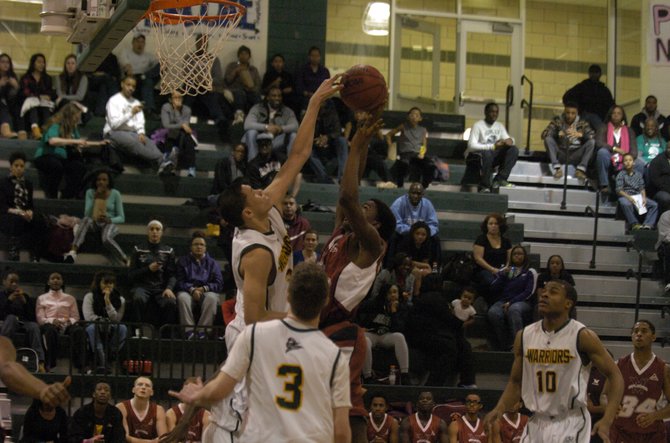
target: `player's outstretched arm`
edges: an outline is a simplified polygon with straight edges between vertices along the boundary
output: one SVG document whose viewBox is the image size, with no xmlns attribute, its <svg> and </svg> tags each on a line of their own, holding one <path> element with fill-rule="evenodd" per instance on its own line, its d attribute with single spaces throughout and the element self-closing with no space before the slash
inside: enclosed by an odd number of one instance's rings
<svg viewBox="0 0 670 443">
<path fill-rule="evenodd" d="M 661 409 L 650 413 L 642 413 L 637 415 L 636 420 L 638 425 L 644 428 L 651 426 L 654 422 L 663 420 L 670 417 L 670 403 Z M 670 368 L 666 365 L 664 369 L 664 374 L 663 391 L 666 398 L 670 398 Z"/>
<path fill-rule="evenodd" d="M 275 206 L 280 207 L 285 195 L 304 165 L 311 155 L 312 149 L 315 126 L 319 110 L 322 104 L 340 90 L 343 86 L 338 83 L 341 75 L 337 75 L 324 81 L 317 90 L 311 97 L 305 114 L 299 127 L 293 147 L 286 161 L 270 185 L 266 188 L 266 192 L 270 194 L 270 198 Z"/>
<path fill-rule="evenodd" d="M 484 418 L 484 428 L 488 429 L 501 418 L 505 411 L 509 410 L 521 399 L 522 369 L 523 359 L 521 343 L 521 339 L 523 331 L 519 331 L 516 336 L 514 344 L 514 359 L 509 379 L 504 391 L 499 400 L 497 406 Z"/>
<path fill-rule="evenodd" d="M 449 425 L 448 426 L 448 439 L 449 443 L 458 443 L 459 423 L 456 421 L 451 421 Z"/>
<path fill-rule="evenodd" d="M 341 407 L 333 409 L 334 429 L 334 443 L 351 443 L 351 431 L 349 423 L 349 407 Z"/>
<path fill-rule="evenodd" d="M 389 416 L 391 420 L 390 430 L 389 437 L 389 443 L 399 443 L 399 429 L 400 425 L 396 419 Z"/>
<path fill-rule="evenodd" d="M 177 398 L 180 402 L 197 407 L 209 408 L 212 405 L 223 399 L 231 393 L 238 381 L 223 371 L 220 371 L 215 378 L 211 379 L 204 386 L 199 378 L 196 383 L 190 383 L 184 386 L 179 392 L 171 390 L 167 392 L 171 396 Z"/>
<path fill-rule="evenodd" d="M 500 422 L 496 421 L 490 428 L 486 430 L 488 437 L 489 435 L 489 440 L 493 443 L 502 443 L 500 432 Z"/>
<path fill-rule="evenodd" d="M 588 329 L 582 329 L 579 334 L 579 351 L 585 353 L 589 358 L 597 369 L 606 377 L 608 385 L 608 402 L 602 419 L 595 423 L 592 429 L 592 435 L 599 435 L 603 442 L 609 442 L 609 435 L 610 427 L 618 411 L 623 394 L 624 386 L 623 379 L 619 370 L 612 358 L 607 352 L 596 334 L 592 331 Z"/>
</svg>

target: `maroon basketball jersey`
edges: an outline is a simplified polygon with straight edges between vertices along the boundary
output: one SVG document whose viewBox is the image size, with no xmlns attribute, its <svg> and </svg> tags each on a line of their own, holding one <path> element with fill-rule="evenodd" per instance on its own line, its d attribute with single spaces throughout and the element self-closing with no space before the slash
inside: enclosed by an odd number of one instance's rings
<svg viewBox="0 0 670 443">
<path fill-rule="evenodd" d="M 198 408 L 197 412 L 193 417 L 188 428 L 186 436 L 185 441 L 190 442 L 198 442 L 202 440 L 203 422 L 203 418 L 205 410 L 202 408 Z M 180 421 L 183 415 L 181 410 L 177 404 L 171 408 L 175 414 L 177 424 Z"/>
<path fill-rule="evenodd" d="M 624 392 L 619 413 L 614 421 L 613 426 L 627 433 L 644 434 L 665 432 L 663 421 L 658 421 L 646 428 L 642 428 L 636 423 L 636 419 L 639 414 L 657 411 L 657 403 L 663 393 L 665 362 L 654 355 L 650 361 L 642 368 L 638 368 L 632 354 L 620 359 L 617 363 L 624 381 Z"/>
<path fill-rule="evenodd" d="M 437 416 L 431 414 L 430 418 L 424 427 L 421 422 L 417 412 L 413 415 L 409 416 L 410 432 L 410 443 L 438 443 L 440 435 L 440 423 L 441 419 Z"/>
<path fill-rule="evenodd" d="M 156 424 L 157 404 L 153 402 L 150 402 L 147 413 L 143 420 L 139 420 L 133 408 L 130 400 L 126 400 L 121 403 L 123 403 L 127 412 L 126 420 L 127 420 L 129 436 L 149 440 L 157 438 L 158 434 Z"/>
<path fill-rule="evenodd" d="M 499 421 L 500 433 L 502 443 L 519 443 L 528 420 L 528 416 L 521 414 L 517 414 L 517 418 L 514 422 L 509 418 L 506 412 Z"/>
<path fill-rule="evenodd" d="M 483 426 L 483 421 L 479 417 L 474 425 L 468 420 L 466 416 L 460 417 L 458 440 L 461 443 L 487 443 L 488 439 Z"/>
<path fill-rule="evenodd" d="M 385 414 L 382 423 L 378 426 L 375 422 L 373 418 L 373 414 L 369 412 L 369 418 L 367 426 L 367 441 L 372 442 L 377 438 L 381 438 L 385 442 L 389 442 L 390 436 L 391 427 L 392 423 L 395 419 L 387 414 Z"/>
</svg>

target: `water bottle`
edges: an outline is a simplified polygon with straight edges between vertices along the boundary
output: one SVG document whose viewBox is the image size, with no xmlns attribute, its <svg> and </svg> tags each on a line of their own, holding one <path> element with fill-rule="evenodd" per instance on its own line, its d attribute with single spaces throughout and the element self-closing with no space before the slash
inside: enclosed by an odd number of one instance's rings
<svg viewBox="0 0 670 443">
<path fill-rule="evenodd" d="M 391 364 L 388 378 L 389 384 L 390 385 L 396 385 L 398 377 L 398 370 L 396 366 Z"/>
<path fill-rule="evenodd" d="M 432 272 L 433 274 L 437 274 L 439 271 L 437 262 L 433 262 L 432 267 Z"/>
<path fill-rule="evenodd" d="M 510 279 L 514 278 L 516 270 L 515 266 L 512 266 L 509 271 L 508 278 Z"/>
</svg>

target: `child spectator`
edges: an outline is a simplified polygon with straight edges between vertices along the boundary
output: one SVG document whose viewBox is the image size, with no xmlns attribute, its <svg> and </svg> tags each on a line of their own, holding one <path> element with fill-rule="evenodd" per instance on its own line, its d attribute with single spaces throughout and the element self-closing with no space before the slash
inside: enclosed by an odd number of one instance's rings
<svg viewBox="0 0 670 443">
<path fill-rule="evenodd" d="M 0 54 L 0 136 L 4 138 L 14 138 L 18 135 L 15 131 L 17 120 L 17 98 L 20 87 L 16 74 L 14 73 L 12 59 L 8 54 Z M 22 138 L 25 138 L 25 131 L 22 131 Z"/>
<path fill-rule="evenodd" d="M 52 114 L 54 109 L 55 92 L 53 88 L 51 76 L 47 72 L 45 55 L 38 53 L 32 55 L 30 59 L 28 71 L 21 77 L 21 91 L 23 100 L 20 113 L 25 121 L 25 130 L 30 129 L 33 139 L 39 140 L 42 135 L 41 126 L 45 124 Z"/>
<path fill-rule="evenodd" d="M 68 417 L 63 407 L 47 405 L 40 400 L 35 399 L 25 413 L 23 424 L 21 431 L 20 443 L 34 443 L 41 442 L 64 443 L 68 442 Z"/>
<path fill-rule="evenodd" d="M 127 336 L 127 326 L 121 323 L 125 310 L 125 300 L 116 288 L 116 276 L 110 271 L 101 271 L 95 274 L 90 291 L 84 297 L 82 309 L 84 318 L 87 322 L 96 322 L 86 325 L 86 331 L 90 345 L 95 354 L 95 359 L 98 373 L 110 373 L 109 364 L 114 355 L 118 355 L 123 347 Z"/>
<path fill-rule="evenodd" d="M 409 384 L 409 353 L 406 341 L 403 333 L 409 310 L 402 297 L 398 285 L 393 284 L 382 289 L 383 296 L 371 300 L 360 307 L 364 318 L 362 323 L 366 330 L 365 334 L 367 346 L 363 370 L 363 377 L 368 382 L 372 382 L 372 348 L 379 347 L 386 349 L 393 348 L 400 371 L 400 381 L 396 381 L 396 384 Z"/>
<path fill-rule="evenodd" d="M 43 373 L 46 372 L 45 365 L 45 356 L 41 338 L 40 329 L 35 320 L 35 301 L 19 287 L 19 276 L 17 272 L 8 268 L 3 272 L 2 281 L 2 288 L 0 291 L 0 318 L 3 322 L 0 331 L 0 335 L 11 338 L 18 332 L 24 332 L 27 345 L 37 353 L 39 364 L 39 372 Z"/>
<path fill-rule="evenodd" d="M 634 169 L 635 160 L 632 154 L 626 153 L 623 157 L 624 170 L 620 171 L 616 178 L 616 192 L 618 196 L 618 201 L 626 219 L 628 225 L 631 230 L 646 229 L 651 229 L 655 226 L 658 215 L 658 206 L 656 202 L 646 197 L 645 184 L 641 173 Z M 643 225 L 639 223 L 637 214 L 641 215 L 645 214 Z"/>
<path fill-rule="evenodd" d="M 422 118 L 422 112 L 418 107 L 414 107 L 409 110 L 407 120 L 386 134 L 387 142 L 387 146 L 391 146 L 393 137 L 400 133 L 397 142 L 397 159 L 393 167 L 395 171 L 396 183 L 397 187 L 403 187 L 405 177 L 409 170 L 409 180 L 412 182 L 421 182 L 425 190 L 429 186 L 432 181 L 435 168 L 431 160 L 425 157 L 427 149 L 427 132 L 426 128 L 420 125 Z"/>
<path fill-rule="evenodd" d="M 456 317 L 463 322 L 463 327 L 466 328 L 473 324 L 476 311 L 472 304 L 476 296 L 476 291 L 470 287 L 465 287 L 461 292 L 460 297 L 452 301 L 452 308 Z"/>
<path fill-rule="evenodd" d="M 125 217 L 121 195 L 114 187 L 111 175 L 108 171 L 103 170 L 98 172 L 95 176 L 93 187 L 86 192 L 84 217 L 75 237 L 70 251 L 65 255 L 64 260 L 69 263 L 74 263 L 78 250 L 85 240 L 87 232 L 92 228 L 101 231 L 102 244 L 111 252 L 113 257 L 123 265 L 127 266 L 128 258 L 114 238 L 118 233 L 117 224 L 125 223 Z"/>
<path fill-rule="evenodd" d="M 175 167 L 181 169 L 187 169 L 189 177 L 196 177 L 195 159 L 197 142 L 194 136 L 193 131 L 189 124 L 191 116 L 191 108 L 183 104 L 183 97 L 180 93 L 175 91 L 171 94 L 170 101 L 162 106 L 161 115 L 162 130 L 157 130 L 153 137 L 155 142 L 159 142 L 158 138 L 161 138 L 165 147 L 165 152 L 169 153 L 169 157 L 172 162 L 176 163 Z M 160 132 L 159 136 L 156 135 Z"/>
<path fill-rule="evenodd" d="M 47 283 L 48 291 L 38 297 L 36 307 L 36 316 L 37 322 L 40 326 L 45 345 L 47 368 L 56 368 L 59 351 L 59 335 L 66 334 L 71 337 L 71 346 L 73 359 L 72 363 L 78 368 L 83 369 L 85 356 L 85 341 L 82 328 L 77 324 L 80 319 L 76 300 L 73 296 L 63 292 L 64 284 L 61 274 L 56 272 L 50 275 Z"/>
<path fill-rule="evenodd" d="M 56 105 L 58 110 L 70 102 L 78 103 L 82 109 L 86 109 L 83 104 L 88 90 L 88 77 L 78 69 L 76 56 L 73 53 L 66 56 L 62 73 L 55 77 Z"/>
</svg>

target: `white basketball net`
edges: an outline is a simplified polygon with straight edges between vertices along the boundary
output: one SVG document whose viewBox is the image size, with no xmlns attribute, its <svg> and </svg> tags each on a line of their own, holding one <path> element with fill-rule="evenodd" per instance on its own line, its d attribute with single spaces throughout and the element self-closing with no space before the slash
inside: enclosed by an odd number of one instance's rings
<svg viewBox="0 0 670 443">
<path fill-rule="evenodd" d="M 160 86 L 161 94 L 170 94 L 175 91 L 185 95 L 201 95 L 213 89 L 212 68 L 216 57 L 230 34 L 240 23 L 244 9 L 239 5 L 205 1 L 200 5 L 166 10 L 148 11 L 147 16 L 151 24 L 151 32 L 160 66 Z M 227 16 L 221 20 L 219 16 Z"/>
</svg>

